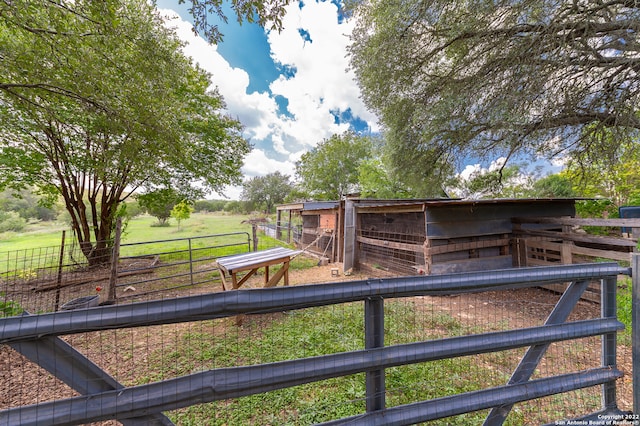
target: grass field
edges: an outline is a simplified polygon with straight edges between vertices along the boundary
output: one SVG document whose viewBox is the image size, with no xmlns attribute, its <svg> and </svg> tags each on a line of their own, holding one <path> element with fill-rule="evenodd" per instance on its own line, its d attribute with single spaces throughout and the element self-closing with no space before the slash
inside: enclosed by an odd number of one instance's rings
<svg viewBox="0 0 640 426">
<path fill-rule="evenodd" d="M 241 223 L 248 216 L 197 213 L 193 213 L 191 218 L 182 222 L 180 228 L 172 219 L 170 227 L 156 227 L 150 226 L 158 221 L 152 216 L 142 216 L 134 218 L 129 221 L 122 238 L 122 243 L 134 243 L 148 241 L 164 240 L 234 232 L 251 232 L 251 225 Z M 46 247 L 59 246 L 62 238 L 62 231 L 66 229 L 68 237 L 71 233 L 69 225 L 53 222 L 42 222 L 28 225 L 26 232 L 20 233 L 8 232 L 0 234 L 0 252 L 23 250 Z"/>
</svg>

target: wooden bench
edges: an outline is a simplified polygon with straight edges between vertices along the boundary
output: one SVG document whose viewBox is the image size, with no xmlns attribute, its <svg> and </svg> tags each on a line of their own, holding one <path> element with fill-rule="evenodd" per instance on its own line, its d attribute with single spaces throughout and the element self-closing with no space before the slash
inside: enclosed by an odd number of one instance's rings
<svg viewBox="0 0 640 426">
<path fill-rule="evenodd" d="M 243 284 L 261 268 L 265 267 L 264 288 L 276 286 L 279 281 L 284 277 L 284 285 L 288 287 L 288 271 L 291 258 L 302 252 L 299 250 L 294 250 L 286 248 L 274 248 L 271 249 L 224 257 L 217 260 L 221 274 L 223 291 L 229 289 L 237 289 Z M 269 276 L 269 266 L 282 264 L 282 268 L 271 278 Z M 247 274 L 238 281 L 237 273 L 249 270 Z M 230 276 L 232 281 L 232 288 L 228 288 L 227 281 L 227 276 Z"/>
</svg>

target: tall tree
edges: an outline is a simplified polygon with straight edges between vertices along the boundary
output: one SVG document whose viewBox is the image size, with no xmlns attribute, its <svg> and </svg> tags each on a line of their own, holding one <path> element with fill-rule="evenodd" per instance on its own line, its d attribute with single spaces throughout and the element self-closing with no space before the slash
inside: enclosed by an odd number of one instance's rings
<svg viewBox="0 0 640 426">
<path fill-rule="evenodd" d="M 158 222 L 158 226 L 168 226 L 167 221 L 171 216 L 171 212 L 175 205 L 179 203 L 184 198 L 176 190 L 169 188 L 160 189 L 136 195 L 136 198 L 140 206 L 144 211 L 152 216 L 157 218 Z"/>
<path fill-rule="evenodd" d="M 119 205 L 136 188 L 174 187 L 183 192 L 197 182 L 203 190 L 219 191 L 224 185 L 239 182 L 242 159 L 251 147 L 240 135 L 241 127 L 237 121 L 222 114 L 224 103 L 217 91 L 209 89 L 209 76 L 190 62 L 181 52 L 181 44 L 173 31 L 166 28 L 152 6 L 144 0 L 109 0 L 102 2 L 87 0 L 60 2 L 18 0 L 0 5 L 0 117 L 3 124 L 0 133 L 0 187 L 20 188 L 30 185 L 62 196 L 80 246 L 91 265 L 109 260 L 109 243 Z"/>
<path fill-rule="evenodd" d="M 304 190 L 317 199 L 330 200 L 338 200 L 344 195 L 359 190 L 359 168 L 361 163 L 371 157 L 372 149 L 372 143 L 370 138 L 366 136 L 360 136 L 352 132 L 346 132 L 340 135 L 334 135 L 320 142 L 316 147 L 302 155 L 301 159 L 296 163 L 296 173 Z"/>
<path fill-rule="evenodd" d="M 498 1 L 434 0 L 355 0 L 357 21 L 350 54 L 366 104 L 378 114 L 388 131 L 388 138 L 393 147 L 393 165 L 418 179 L 431 179 L 436 183 L 452 173 L 452 166 L 471 156 L 491 160 L 502 156 L 508 159 L 525 155 L 551 156 L 581 152 L 616 152 L 620 141 L 633 141 L 640 128 L 640 41 L 640 3 L 623 0 L 599 1 L 546 0 Z"/>
<path fill-rule="evenodd" d="M 580 156 L 575 156 L 571 158 L 562 173 L 563 177 L 573 182 L 575 191 L 586 197 L 602 197 L 610 199 L 617 206 L 621 206 L 640 202 L 640 147 L 637 142 L 623 142 L 619 144 L 618 151 L 614 156 L 604 154 L 599 157 L 590 154 L 587 158 Z"/>
<path fill-rule="evenodd" d="M 488 168 L 477 168 L 463 178 L 460 174 L 455 178 L 448 181 L 448 191 L 450 195 L 466 199 L 499 198 L 521 198 L 528 195 L 533 185 L 533 176 L 518 165 L 503 166 L 504 159 L 499 159 Z"/>
<path fill-rule="evenodd" d="M 289 175 L 283 175 L 279 171 L 260 177 L 254 177 L 246 181 L 243 185 L 243 190 L 240 198 L 251 203 L 254 207 L 259 207 L 264 206 L 266 213 L 272 213 L 275 205 L 281 203 L 287 198 L 293 187 Z"/>
</svg>

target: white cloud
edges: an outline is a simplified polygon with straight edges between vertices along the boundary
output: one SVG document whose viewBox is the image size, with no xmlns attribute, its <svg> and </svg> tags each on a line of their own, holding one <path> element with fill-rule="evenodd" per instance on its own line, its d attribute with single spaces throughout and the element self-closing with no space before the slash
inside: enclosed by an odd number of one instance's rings
<svg viewBox="0 0 640 426">
<path fill-rule="evenodd" d="M 308 2 L 301 8 L 296 4 L 289 5 L 284 21 L 284 29 L 281 33 L 270 32 L 268 36 L 273 61 L 296 69 L 295 77 L 288 78 L 282 76 L 270 85 L 272 93 L 288 98 L 289 103 L 288 110 L 296 117 L 288 130 L 303 146 L 312 147 L 318 142 L 334 133 L 341 133 L 348 129 L 348 124 L 335 125 L 332 111 L 344 111 L 350 107 L 353 114 L 370 123 L 373 129 L 377 130 L 376 117 L 366 109 L 360 98 L 360 94 L 353 71 L 347 71 L 349 64 L 346 55 L 349 40 L 348 36 L 353 29 L 353 23 L 346 21 L 338 23 L 336 6 L 330 2 Z M 307 32 L 311 40 L 307 42 L 299 32 L 301 30 Z"/>
<path fill-rule="evenodd" d="M 277 171 L 287 175 L 292 176 L 295 170 L 295 166 L 294 163 L 288 160 L 284 161 L 279 161 L 268 157 L 268 155 L 263 150 L 257 149 L 253 149 L 248 155 L 245 160 L 245 163 L 242 169 L 243 173 L 247 176 L 253 177 L 254 176 L 260 176 L 276 172 Z"/>
<path fill-rule="evenodd" d="M 490 163 L 489 167 L 483 167 L 480 163 L 466 165 L 464 169 L 457 175 L 466 182 L 472 177 L 483 175 L 490 172 L 495 171 L 499 169 L 504 165 L 506 161 L 506 157 L 500 157 Z"/>
<path fill-rule="evenodd" d="M 289 78 L 281 77 L 270 85 L 271 93 L 247 93 L 250 78 L 246 71 L 231 66 L 218 52 L 216 46 L 193 34 L 191 23 L 182 20 L 174 10 L 161 10 L 162 14 L 172 18 L 167 25 L 175 28 L 178 35 L 185 43 L 184 52 L 213 76 L 212 80 L 226 101 L 228 114 L 239 119 L 245 127 L 245 137 L 258 147 L 245 160 L 243 171 L 247 176 L 259 176 L 278 171 L 293 176 L 295 163 L 304 152 L 332 134 L 347 131 L 349 124 L 336 124 L 332 111 L 344 111 L 351 107 L 352 114 L 368 122 L 373 131 L 378 131 L 375 116 L 367 111 L 359 96 L 359 91 L 352 71 L 347 72 L 348 62 L 346 50 L 353 24 L 348 22 L 338 23 L 336 6 L 329 2 L 307 2 L 301 9 L 297 3 L 289 6 L 284 21 L 284 30 L 280 33 L 272 32 L 268 34 L 272 57 L 275 62 L 296 69 L 296 76 Z M 278 94 L 288 100 L 288 110 L 293 117 L 279 114 L 275 98 Z M 299 28 L 307 31 L 312 41 L 305 41 L 299 32 Z"/>
<path fill-rule="evenodd" d="M 482 168 L 480 164 L 475 164 L 471 165 L 467 165 L 463 171 L 459 173 L 459 177 L 466 181 L 469 180 L 472 175 L 475 175 L 481 172 Z"/>
</svg>

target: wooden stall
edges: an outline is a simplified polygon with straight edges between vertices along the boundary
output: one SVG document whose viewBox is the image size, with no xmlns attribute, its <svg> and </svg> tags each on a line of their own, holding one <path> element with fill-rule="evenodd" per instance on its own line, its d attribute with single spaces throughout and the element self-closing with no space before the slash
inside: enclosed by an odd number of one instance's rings
<svg viewBox="0 0 640 426">
<path fill-rule="evenodd" d="M 390 274 L 438 274 L 514 267 L 511 244 L 513 226 L 511 219 L 515 217 L 573 217 L 575 213 L 575 201 L 571 199 L 519 199 L 473 200 L 434 199 L 416 200 L 381 200 L 347 199 L 345 206 L 345 247 L 344 268 L 367 269 Z"/>
<path fill-rule="evenodd" d="M 637 250 L 640 227 L 640 218 L 628 219 L 568 218 L 564 217 L 513 217 L 513 242 L 514 266 L 545 266 L 557 264 L 565 264 L 595 262 L 605 260 L 631 264 L 631 254 Z M 593 301 L 600 301 L 600 287 L 599 282 L 592 282 L 582 297 Z M 621 228 L 619 235 L 592 235 L 586 232 L 584 228 Z M 558 291 L 564 291 L 565 284 L 545 285 L 545 288 Z"/>
<path fill-rule="evenodd" d="M 342 261 L 343 221 L 342 203 L 337 201 L 327 201 L 325 202 L 304 202 L 277 206 L 276 238 L 280 240 L 295 244 L 297 248 L 304 249 L 307 254 L 312 254 L 331 263 Z"/>
</svg>

